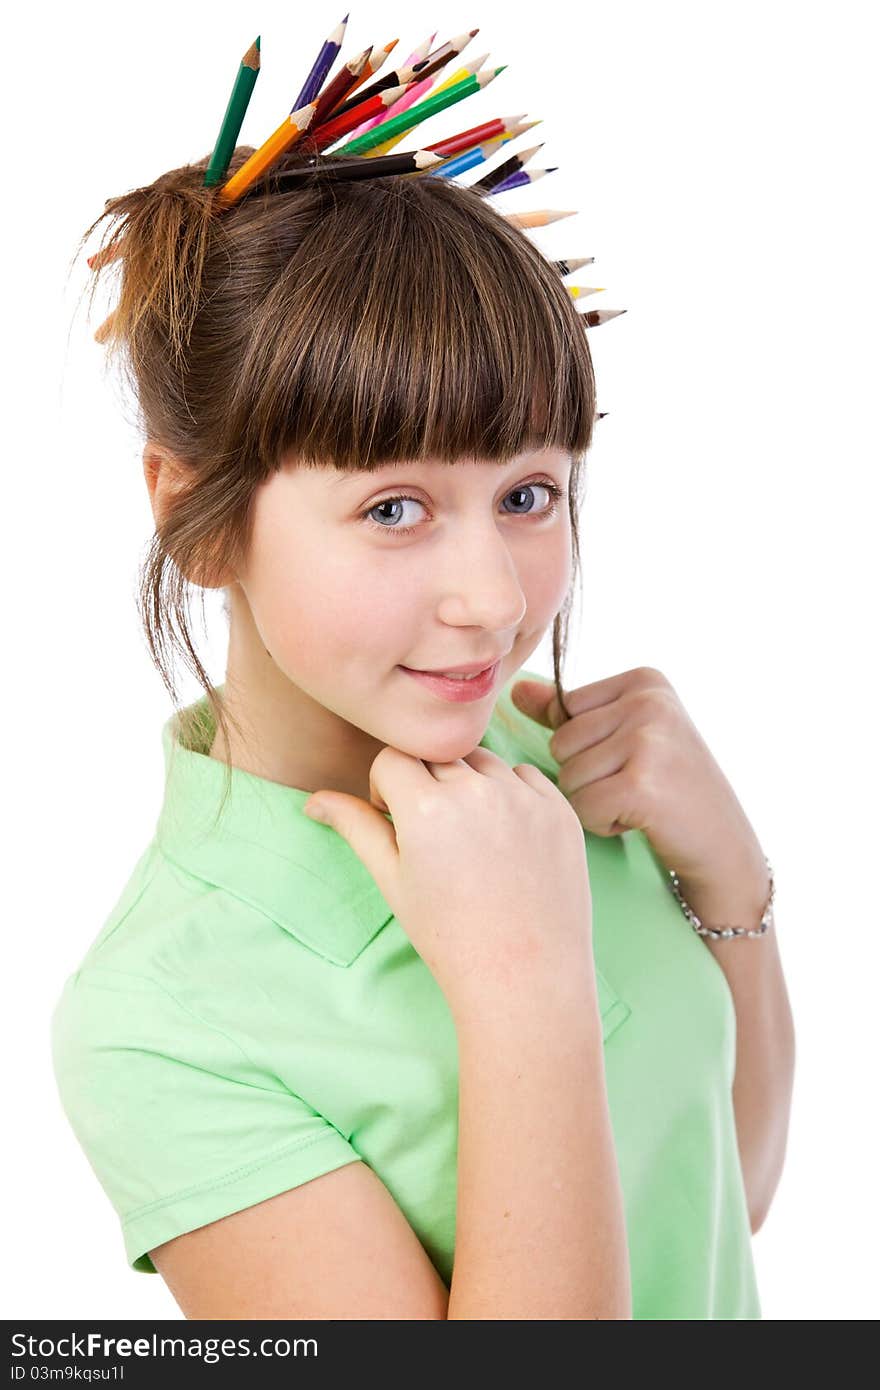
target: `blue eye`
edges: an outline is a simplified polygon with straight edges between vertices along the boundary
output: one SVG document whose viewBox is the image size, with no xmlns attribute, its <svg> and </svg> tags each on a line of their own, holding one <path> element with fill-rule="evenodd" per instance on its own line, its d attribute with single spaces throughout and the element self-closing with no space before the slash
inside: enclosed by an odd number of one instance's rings
<svg viewBox="0 0 880 1390">
<path fill-rule="evenodd" d="M 518 485 L 509 492 L 507 497 L 526 494 L 526 506 L 529 497 L 533 495 L 535 489 L 544 489 L 550 496 L 550 504 L 538 513 L 526 512 L 512 513 L 516 515 L 521 515 L 528 519 L 545 519 L 556 514 L 562 494 L 562 489 L 552 481 L 541 480 L 525 484 Z M 413 502 L 422 507 L 426 505 L 418 499 L 407 495 L 397 494 L 381 500 L 361 514 L 361 519 L 366 520 L 373 529 L 391 533 L 396 536 L 413 534 L 417 526 L 404 526 L 385 525 L 373 519 L 372 514 L 382 508 L 392 507 L 405 502 Z"/>
</svg>

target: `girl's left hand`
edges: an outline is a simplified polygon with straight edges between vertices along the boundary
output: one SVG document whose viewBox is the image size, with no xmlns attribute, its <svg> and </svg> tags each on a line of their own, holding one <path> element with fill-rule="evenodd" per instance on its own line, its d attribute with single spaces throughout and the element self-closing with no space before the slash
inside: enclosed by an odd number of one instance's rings
<svg viewBox="0 0 880 1390">
<path fill-rule="evenodd" d="M 560 766 L 558 785 L 574 807 L 585 830 L 606 838 L 631 829 L 642 830 L 667 869 L 674 868 L 684 883 L 694 887 L 710 887 L 750 866 L 760 876 L 765 864 L 759 841 L 733 790 L 668 681 L 657 669 L 641 667 L 565 692 L 572 718 L 565 719 L 553 686 L 526 679 L 515 682 L 510 693 L 517 708 L 555 732 L 549 742 L 550 751 Z"/>
</svg>

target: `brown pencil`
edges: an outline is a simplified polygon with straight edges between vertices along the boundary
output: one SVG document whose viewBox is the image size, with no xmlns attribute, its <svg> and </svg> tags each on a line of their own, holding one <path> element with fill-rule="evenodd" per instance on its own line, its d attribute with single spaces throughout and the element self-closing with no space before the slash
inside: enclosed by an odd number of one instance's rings
<svg viewBox="0 0 880 1390">
<path fill-rule="evenodd" d="M 615 317 L 628 311 L 626 309 L 618 310 L 603 310 L 591 310 L 579 315 L 584 321 L 585 328 L 600 326 L 600 325 Z"/>
<path fill-rule="evenodd" d="M 369 160 L 357 158 L 334 160 L 332 155 L 321 160 L 311 161 L 300 166 L 292 165 L 273 173 L 273 190 L 284 191 L 297 186 L 312 175 L 327 176 L 341 180 L 356 180 L 418 172 L 425 169 L 432 169 L 443 162 L 442 157 L 422 148 L 414 151 L 399 152 Z"/>
<path fill-rule="evenodd" d="M 361 54 L 344 65 L 318 97 L 313 124 L 315 128 L 323 122 L 327 121 L 334 108 L 350 91 L 366 64 L 372 50 L 369 46 Z"/>
<path fill-rule="evenodd" d="M 516 153 L 471 185 L 472 187 L 480 190 L 489 191 L 523 168 L 529 159 L 543 147 L 544 141 L 534 146 Z"/>
</svg>

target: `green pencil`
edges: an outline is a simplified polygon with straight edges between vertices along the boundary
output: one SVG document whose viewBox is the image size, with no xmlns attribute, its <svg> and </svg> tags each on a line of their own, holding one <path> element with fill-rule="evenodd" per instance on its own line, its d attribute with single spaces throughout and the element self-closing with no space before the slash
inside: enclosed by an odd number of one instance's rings
<svg viewBox="0 0 880 1390">
<path fill-rule="evenodd" d="M 445 90 L 416 104 L 396 117 L 381 122 L 361 136 L 347 143 L 333 153 L 360 154 L 411 128 L 422 121 L 484 87 L 508 65 L 504 64 L 496 69 L 481 73 L 473 74 Z"/>
<path fill-rule="evenodd" d="M 204 184 L 208 186 L 217 184 L 225 176 L 260 69 L 260 35 L 242 57 L 218 136 L 205 175 Z"/>
</svg>

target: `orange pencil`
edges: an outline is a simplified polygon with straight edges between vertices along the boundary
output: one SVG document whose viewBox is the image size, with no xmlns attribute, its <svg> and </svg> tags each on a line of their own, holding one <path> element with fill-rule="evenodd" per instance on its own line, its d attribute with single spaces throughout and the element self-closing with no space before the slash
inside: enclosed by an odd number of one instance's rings
<svg viewBox="0 0 880 1390">
<path fill-rule="evenodd" d="M 298 142 L 313 120 L 318 101 L 314 100 L 288 116 L 274 132 L 221 188 L 217 200 L 224 205 L 233 204 L 277 159 Z"/>
<path fill-rule="evenodd" d="M 559 211 L 543 209 L 520 213 L 504 215 L 506 220 L 520 227 L 526 228 L 539 227 L 575 214 L 576 210 L 568 211 Z"/>
<path fill-rule="evenodd" d="M 116 312 L 115 308 L 101 324 L 94 334 L 94 340 L 99 343 L 103 343 L 109 335 Z"/>
</svg>

